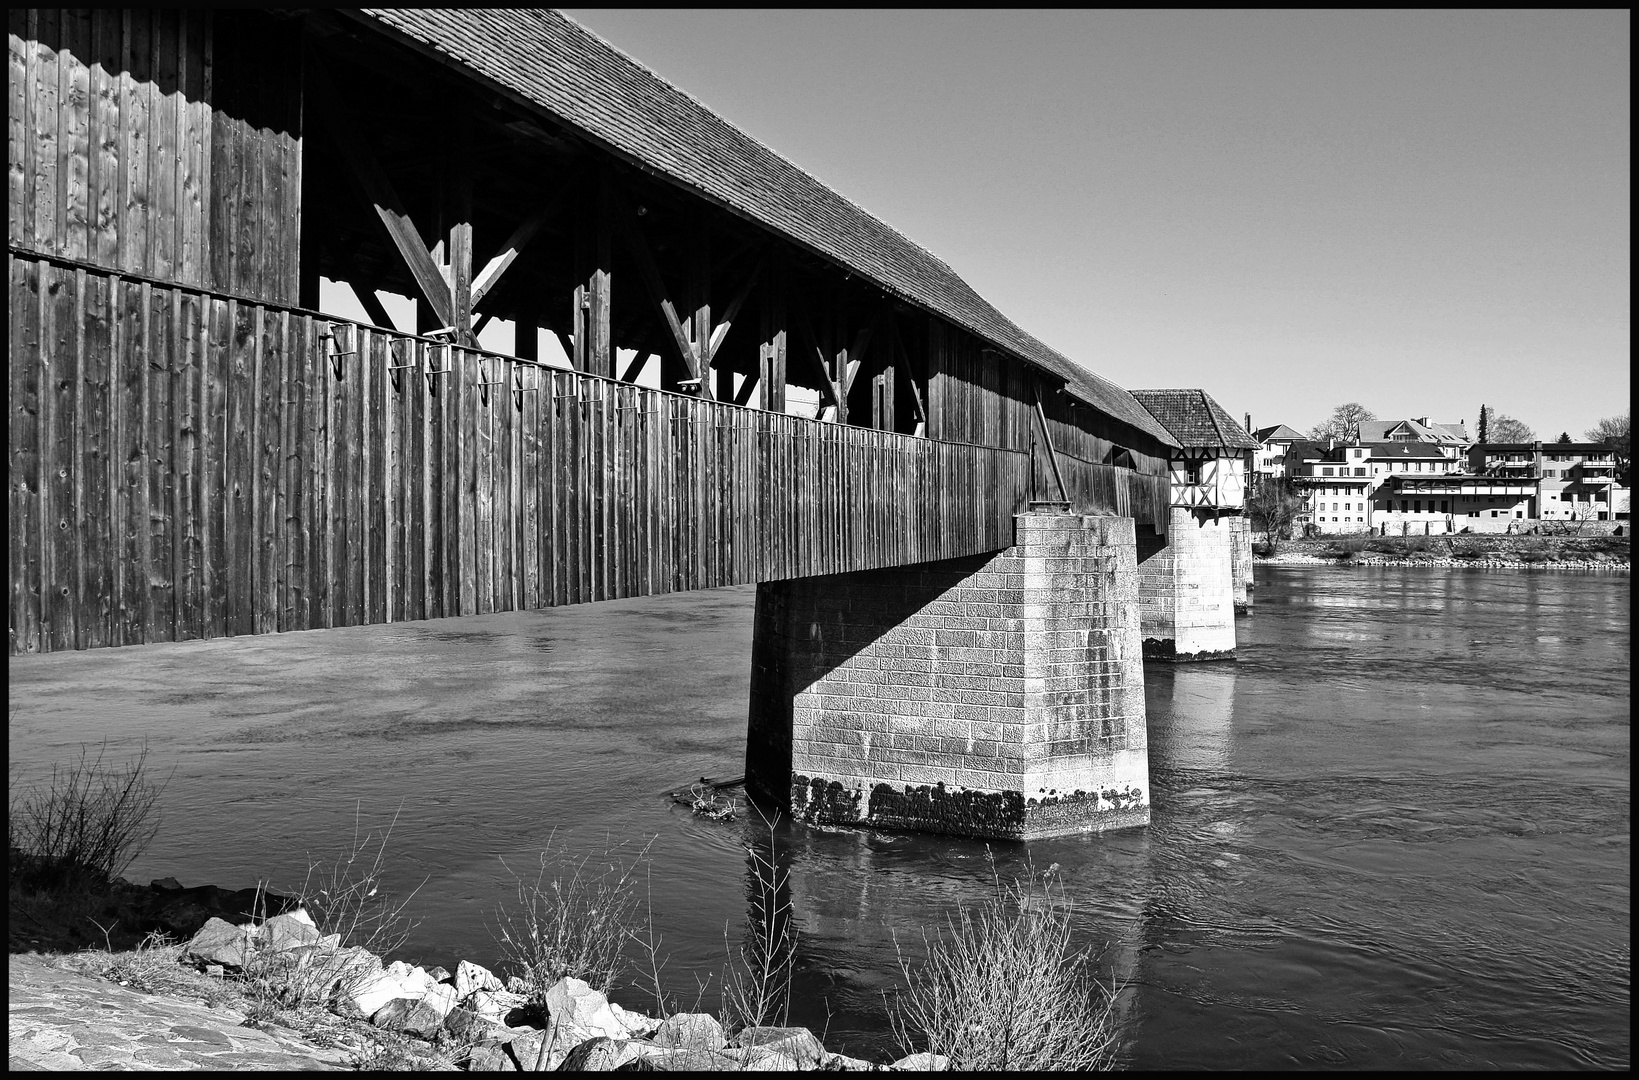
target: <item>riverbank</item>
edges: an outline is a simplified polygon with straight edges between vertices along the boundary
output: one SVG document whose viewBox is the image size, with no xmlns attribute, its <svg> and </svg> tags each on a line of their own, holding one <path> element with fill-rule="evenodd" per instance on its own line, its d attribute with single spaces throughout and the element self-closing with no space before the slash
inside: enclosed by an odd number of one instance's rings
<svg viewBox="0 0 1639 1080">
<path fill-rule="evenodd" d="M 1275 565 L 1402 566 L 1629 571 L 1631 542 L 1628 536 L 1500 536 L 1459 534 L 1452 536 L 1420 537 L 1382 537 L 1348 536 L 1281 541 L 1273 551 L 1265 543 L 1254 544 L 1254 563 Z"/>
</svg>

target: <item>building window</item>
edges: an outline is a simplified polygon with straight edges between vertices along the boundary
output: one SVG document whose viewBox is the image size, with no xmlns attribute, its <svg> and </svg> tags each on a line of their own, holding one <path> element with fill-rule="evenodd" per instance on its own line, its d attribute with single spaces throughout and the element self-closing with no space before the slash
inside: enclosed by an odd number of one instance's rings
<svg viewBox="0 0 1639 1080">
<path fill-rule="evenodd" d="M 1422 511 L 1422 500 L 1414 500 L 1414 512 L 1421 513 Z"/>
<path fill-rule="evenodd" d="M 1367 470 L 1363 467 L 1356 467 L 1354 470 L 1354 475 L 1363 477 L 1367 475 Z"/>
<path fill-rule="evenodd" d="M 1493 518 L 1497 518 L 1499 516 L 1499 512 L 1495 510 L 1491 510 L 1489 515 Z"/>
<path fill-rule="evenodd" d="M 1449 500 L 1440 500 L 1440 513 L 1445 514 L 1449 513 Z"/>
<path fill-rule="evenodd" d="M 1332 467 L 1323 467 L 1321 471 L 1323 476 L 1333 476 L 1333 471 Z"/>
<path fill-rule="evenodd" d="M 1401 512 L 1404 513 L 1409 512 L 1409 500 L 1405 499 L 1401 499 Z"/>
<path fill-rule="evenodd" d="M 1516 519 L 1523 519 L 1524 515 L 1523 511 L 1516 511 L 1515 513 Z"/>
<path fill-rule="evenodd" d="M 1568 493 L 1562 493 L 1559 497 L 1561 501 L 1569 502 L 1574 500 L 1572 494 Z"/>
</svg>

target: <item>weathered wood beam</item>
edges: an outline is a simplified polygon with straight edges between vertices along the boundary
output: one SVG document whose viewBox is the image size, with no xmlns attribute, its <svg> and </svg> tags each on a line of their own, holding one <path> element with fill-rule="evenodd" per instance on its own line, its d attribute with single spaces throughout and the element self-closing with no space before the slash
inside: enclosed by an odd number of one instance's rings
<svg viewBox="0 0 1639 1080">
<path fill-rule="evenodd" d="M 619 187 L 611 183 L 609 187 L 609 201 L 614 224 L 626 245 L 652 302 L 659 310 L 664 324 L 691 379 L 701 378 L 693 345 L 683 327 L 675 307 L 667 295 L 658 267 L 638 225 L 635 213 Z"/>
<path fill-rule="evenodd" d="M 1032 385 L 1035 407 L 1035 414 L 1038 422 L 1043 443 L 1046 449 L 1049 463 L 1060 494 L 1060 502 L 1069 502 L 1070 498 L 1061 471 L 1056 452 L 1052 444 L 1042 403 L 1039 386 Z"/>
<path fill-rule="evenodd" d="M 372 324 L 390 330 L 397 330 L 396 326 L 385 309 L 374 289 L 367 286 L 353 286 L 354 293 Z"/>
<path fill-rule="evenodd" d="M 692 307 L 690 332 L 695 361 L 696 392 L 701 398 L 713 399 L 709 345 L 712 329 L 710 298 L 711 271 L 710 234 L 708 226 L 702 221 L 696 225 L 692 247 L 691 286 Z"/>
<path fill-rule="evenodd" d="M 474 307 L 478 306 L 527 245 L 557 210 L 561 192 L 553 192 L 543 203 L 536 213 L 522 221 L 503 244 L 499 252 L 491 258 L 472 281 L 472 302 Z"/>
<path fill-rule="evenodd" d="M 323 64 L 316 60 L 307 66 L 323 105 L 311 111 L 330 132 L 332 143 L 344 160 L 351 176 L 375 210 L 425 298 L 444 325 L 453 325 L 455 320 L 452 290 L 436 262 L 426 249 L 420 235 L 372 151 L 364 131 L 324 72 Z"/>
<path fill-rule="evenodd" d="M 762 273 L 763 261 L 760 257 L 744 280 L 740 288 L 732 298 L 721 319 L 711 332 L 707 358 L 708 363 L 714 362 L 717 352 L 735 321 L 742 307 L 756 287 Z"/>
<path fill-rule="evenodd" d="M 927 413 L 921 389 L 918 384 L 910 364 L 908 351 L 904 344 L 898 328 L 898 320 L 890 314 L 888 319 L 893 348 L 893 362 L 901 369 L 912 398 L 919 425 L 924 428 L 927 422 Z"/>
<path fill-rule="evenodd" d="M 621 382 L 633 382 L 645 367 L 652 354 L 639 349 L 620 377 Z"/>
<path fill-rule="evenodd" d="M 807 362 L 811 362 L 821 384 L 822 395 L 820 404 L 822 409 L 837 404 L 837 387 L 832 381 L 830 371 L 823 350 L 817 342 L 807 311 L 802 309 L 794 320 L 794 327 L 799 339 L 797 353 Z"/>
</svg>

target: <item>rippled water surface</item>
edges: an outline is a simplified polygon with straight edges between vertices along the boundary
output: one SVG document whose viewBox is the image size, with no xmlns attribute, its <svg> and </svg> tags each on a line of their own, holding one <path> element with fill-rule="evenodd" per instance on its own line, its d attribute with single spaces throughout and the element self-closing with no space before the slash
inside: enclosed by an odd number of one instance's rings
<svg viewBox="0 0 1639 1080">
<path fill-rule="evenodd" d="M 1100 950 L 1103 973 L 1125 984 L 1119 1003 L 1124 1062 L 1135 1067 L 1626 1067 L 1630 1057 L 1630 614 L 1626 575 L 1383 568 L 1264 567 L 1236 662 L 1147 669 L 1153 823 L 1145 830 L 995 847 L 994 866 L 1003 877 L 1058 863 L 1084 940 Z M 89 741 L 124 755 L 146 740 L 153 761 L 173 773 L 162 834 L 128 877 L 176 876 L 188 884 L 299 883 L 305 868 L 401 810 L 394 835 L 394 885 L 420 888 L 410 952 L 430 962 L 498 958 L 488 927 L 510 881 L 551 834 L 578 851 L 651 838 L 650 885 L 669 993 L 713 1007 L 717 973 L 748 918 L 748 826 L 698 820 L 659 795 L 682 781 L 742 771 L 753 591 L 733 589 L 528 613 L 11 660 L 10 751 L 14 776 L 36 777 Z M 800 944 L 793 1021 L 826 1031 L 828 1045 L 875 1057 L 891 1053 L 881 999 L 896 980 L 895 941 L 915 958 L 923 929 L 988 890 L 993 871 L 984 844 L 939 838 L 779 827 L 774 843 L 790 879 Z"/>
</svg>

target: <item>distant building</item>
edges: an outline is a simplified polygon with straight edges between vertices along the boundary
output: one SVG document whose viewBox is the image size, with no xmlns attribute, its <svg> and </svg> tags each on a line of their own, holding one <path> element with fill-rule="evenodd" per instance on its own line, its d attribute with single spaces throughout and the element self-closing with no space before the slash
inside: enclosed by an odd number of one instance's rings
<svg viewBox="0 0 1639 1080">
<path fill-rule="evenodd" d="M 1279 478 L 1285 475 L 1286 454 L 1292 445 L 1305 440 L 1306 436 L 1287 425 L 1279 424 L 1254 430 L 1250 429 L 1250 417 L 1248 414 L 1246 425 L 1258 447 L 1253 450 L 1251 472 L 1255 478 Z"/>
<path fill-rule="evenodd" d="M 1470 472 L 1492 476 L 1531 476 L 1539 478 L 1536 505 L 1531 516 L 1551 520 L 1610 520 L 1620 513 L 1627 490 L 1616 484 L 1614 452 L 1608 445 L 1587 442 L 1555 443 L 1492 443 L 1471 447 L 1466 454 Z"/>
<path fill-rule="evenodd" d="M 1434 423 L 1428 416 L 1414 419 L 1362 421 L 1359 425 L 1358 439 L 1364 443 L 1397 442 L 1421 442 L 1439 446 L 1449 459 L 1459 460 L 1473 442 L 1466 429 L 1465 421 L 1448 424 Z"/>
</svg>

